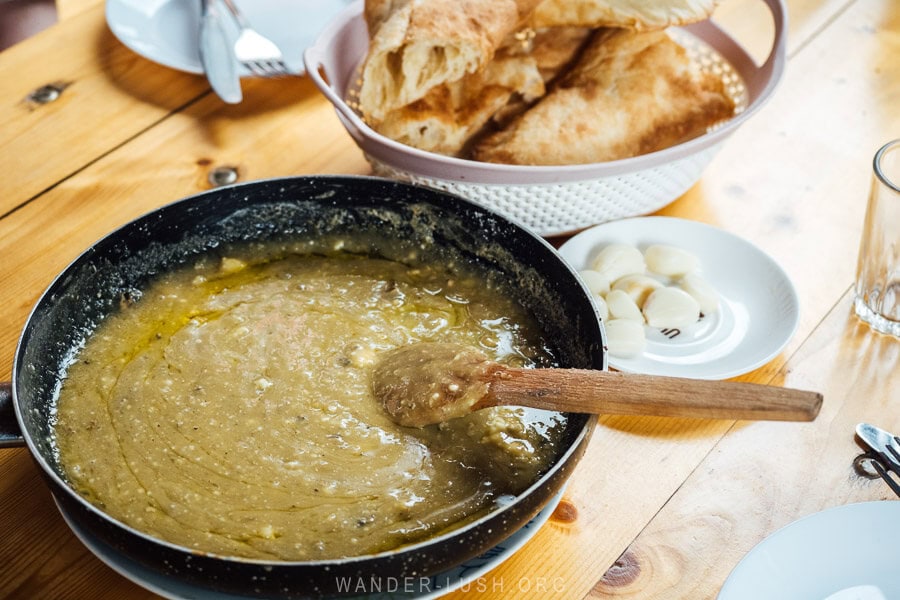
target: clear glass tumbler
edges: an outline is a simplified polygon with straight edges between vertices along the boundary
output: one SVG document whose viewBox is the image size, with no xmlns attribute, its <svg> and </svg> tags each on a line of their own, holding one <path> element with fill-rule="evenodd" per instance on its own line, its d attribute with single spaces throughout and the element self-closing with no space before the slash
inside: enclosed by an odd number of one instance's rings
<svg viewBox="0 0 900 600">
<path fill-rule="evenodd" d="M 860 245 L 855 290 L 855 313 L 878 332 L 900 337 L 900 138 L 886 144 L 875 153 L 873 164 L 874 172 Z"/>
</svg>

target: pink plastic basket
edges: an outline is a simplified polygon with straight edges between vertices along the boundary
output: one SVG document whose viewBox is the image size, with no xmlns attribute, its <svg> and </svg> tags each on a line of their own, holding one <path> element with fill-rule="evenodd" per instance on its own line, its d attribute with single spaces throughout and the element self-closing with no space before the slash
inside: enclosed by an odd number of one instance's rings
<svg viewBox="0 0 900 600">
<path fill-rule="evenodd" d="M 772 47 L 766 61 L 758 66 L 744 49 L 711 20 L 671 29 L 674 38 L 687 47 L 702 68 L 717 69 L 738 100 L 740 112 L 731 119 L 700 137 L 660 151 L 618 161 L 564 166 L 525 166 L 484 163 L 440 155 L 401 144 L 373 131 L 346 102 L 368 48 L 368 34 L 362 14 L 363 2 L 358 0 L 332 21 L 303 55 L 307 73 L 335 107 L 342 122 L 378 175 L 446 190 L 493 208 L 544 236 L 569 233 L 597 223 L 652 212 L 674 201 L 696 182 L 724 140 L 771 96 L 784 71 L 786 48 L 786 11 L 782 0 L 763 0 L 772 15 L 775 29 Z"/>
</svg>

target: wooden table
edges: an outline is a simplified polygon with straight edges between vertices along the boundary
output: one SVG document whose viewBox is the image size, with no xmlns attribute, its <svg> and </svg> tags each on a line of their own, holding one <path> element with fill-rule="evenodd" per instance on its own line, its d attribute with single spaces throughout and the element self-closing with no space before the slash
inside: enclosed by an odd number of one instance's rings
<svg viewBox="0 0 900 600">
<path fill-rule="evenodd" d="M 745 237 L 783 265 L 798 290 L 802 313 L 800 328 L 781 355 L 741 380 L 819 390 L 826 400 L 817 421 L 803 424 L 604 417 L 552 518 L 522 550 L 470 588 L 467 594 L 499 598 L 713 598 L 736 563 L 759 541 L 786 523 L 824 508 L 858 501 L 895 499 L 882 481 L 860 475 L 853 462 L 862 452 L 852 433 L 860 420 L 900 432 L 900 341 L 872 333 L 852 316 L 850 293 L 874 150 L 900 132 L 900 4 L 894 0 L 790 0 L 789 60 L 785 77 L 774 98 L 727 142 L 696 186 L 660 213 L 703 221 Z M 369 173 L 369 166 L 308 78 L 245 81 L 243 104 L 227 107 L 211 92 L 204 78 L 164 68 L 127 50 L 109 33 L 99 0 L 68 0 L 58 25 L 0 54 L 0 380 L 9 379 L 14 348 L 30 307 L 55 274 L 88 245 L 113 228 L 157 206 L 210 187 L 210 172 L 221 167 L 235 168 L 241 180 L 310 173 Z M 149 598 L 155 596 L 115 573 L 87 551 L 64 524 L 25 449 L 0 450 L 0 595 L 12 598 Z M 726 0 L 715 16 L 755 53 L 765 53 L 771 29 L 750 0 Z M 43 105 L 34 99 L 45 85 L 58 90 L 58 99 Z"/>
</svg>

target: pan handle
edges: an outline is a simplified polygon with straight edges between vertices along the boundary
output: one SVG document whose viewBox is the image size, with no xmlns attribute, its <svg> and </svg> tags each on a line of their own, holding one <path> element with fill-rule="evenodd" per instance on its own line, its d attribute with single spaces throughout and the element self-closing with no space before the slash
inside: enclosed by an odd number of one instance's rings
<svg viewBox="0 0 900 600">
<path fill-rule="evenodd" d="M 24 439 L 17 421 L 13 405 L 12 386 L 11 382 L 0 382 L 0 448 L 24 446 L 25 444 Z"/>
</svg>

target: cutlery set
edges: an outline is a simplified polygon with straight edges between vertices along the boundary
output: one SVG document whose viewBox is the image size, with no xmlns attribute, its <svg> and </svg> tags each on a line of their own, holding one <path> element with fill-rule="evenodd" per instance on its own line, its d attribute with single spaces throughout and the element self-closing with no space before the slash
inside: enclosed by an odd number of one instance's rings
<svg viewBox="0 0 900 600">
<path fill-rule="evenodd" d="M 856 434 L 871 450 L 873 467 L 895 493 L 900 497 L 900 437 L 867 423 L 859 423 L 856 429 Z"/>
<path fill-rule="evenodd" d="M 242 94 L 240 80 L 242 68 L 257 77 L 272 77 L 292 74 L 283 59 L 283 54 L 275 43 L 253 29 L 250 23 L 231 0 L 202 0 L 202 11 L 199 34 L 199 52 L 204 71 L 214 91 L 225 103 L 236 104 L 241 102 Z M 220 7 L 220 2 L 224 5 L 230 15 L 238 25 L 240 31 L 234 42 L 229 34 Z"/>
</svg>

